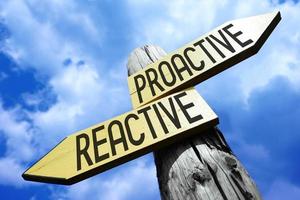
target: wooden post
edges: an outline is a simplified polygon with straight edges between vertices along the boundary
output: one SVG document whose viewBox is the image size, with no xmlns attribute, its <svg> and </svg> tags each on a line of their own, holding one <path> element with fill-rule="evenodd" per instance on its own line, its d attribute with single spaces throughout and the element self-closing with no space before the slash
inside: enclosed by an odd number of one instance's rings
<svg viewBox="0 0 300 200">
<path fill-rule="evenodd" d="M 249 175 L 246 170 L 232 152 L 221 132 L 217 127 L 211 127 L 210 129 L 200 133 L 195 136 L 184 141 L 180 141 L 172 145 L 155 152 L 154 154 L 161 197 L 164 200 L 188 200 L 205 199 L 213 200 L 217 199 L 234 200 L 262 199 L 255 184 Z M 147 45 L 143 47 L 135 49 L 129 56 L 127 66 L 129 76 L 166 55 L 165 51 L 157 46 Z"/>
</svg>

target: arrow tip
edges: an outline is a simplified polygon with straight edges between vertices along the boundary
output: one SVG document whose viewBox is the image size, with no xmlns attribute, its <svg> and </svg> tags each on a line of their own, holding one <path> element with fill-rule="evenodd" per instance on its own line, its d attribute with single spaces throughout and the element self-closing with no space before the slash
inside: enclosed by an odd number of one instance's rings
<svg viewBox="0 0 300 200">
<path fill-rule="evenodd" d="M 279 10 L 275 10 L 275 11 L 269 13 L 256 16 L 252 17 L 249 18 L 250 22 L 249 20 L 249 29 L 251 29 L 251 25 L 250 24 L 254 24 L 256 23 L 251 23 L 250 21 L 254 22 L 254 21 L 259 23 L 259 29 L 257 30 L 264 30 L 261 32 L 257 31 L 258 35 L 256 43 L 254 45 L 253 51 L 254 50 L 253 54 L 256 54 L 261 48 L 267 39 L 269 37 L 280 21 L 281 19 L 281 14 Z"/>
<path fill-rule="evenodd" d="M 71 183 L 66 179 L 53 177 L 49 177 L 37 175 L 30 173 L 26 171 L 26 172 L 23 173 L 22 176 L 23 179 L 29 181 L 39 182 L 44 183 L 49 183 L 56 184 L 69 185 L 73 183 Z"/>
<path fill-rule="evenodd" d="M 68 137 L 66 137 L 60 142 L 51 150 L 46 154 L 39 160 L 26 170 L 22 175 L 22 176 L 24 180 L 40 182 L 53 183 L 58 184 L 69 185 L 73 183 L 68 178 L 68 172 L 72 169 L 69 167 L 64 167 L 67 165 L 59 160 L 64 157 L 70 158 L 69 153 L 63 150 L 70 141 L 68 143 Z"/>
</svg>

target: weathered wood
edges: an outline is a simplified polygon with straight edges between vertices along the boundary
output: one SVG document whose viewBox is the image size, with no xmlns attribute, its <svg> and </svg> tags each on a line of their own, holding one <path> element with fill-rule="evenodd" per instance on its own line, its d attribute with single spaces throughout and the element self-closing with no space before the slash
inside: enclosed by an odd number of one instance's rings
<svg viewBox="0 0 300 200">
<path fill-rule="evenodd" d="M 164 200 L 186 200 L 207 199 L 211 200 L 220 199 L 230 200 L 257 199 L 261 199 L 260 195 L 253 181 L 246 170 L 232 152 L 221 132 L 215 126 L 205 131 L 199 132 L 199 134 L 193 137 L 176 143 L 158 151 L 154 152 L 154 154 L 161 197 Z M 166 55 L 166 53 L 158 46 L 147 45 L 134 50 L 129 57 L 127 66 L 129 76 L 136 72 Z"/>
</svg>

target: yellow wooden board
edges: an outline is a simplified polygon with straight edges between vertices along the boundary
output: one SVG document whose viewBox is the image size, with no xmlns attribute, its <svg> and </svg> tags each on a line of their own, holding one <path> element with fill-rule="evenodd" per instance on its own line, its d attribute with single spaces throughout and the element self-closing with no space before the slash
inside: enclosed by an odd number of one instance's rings
<svg viewBox="0 0 300 200">
<path fill-rule="evenodd" d="M 165 96 L 173 92 L 181 90 L 195 85 L 217 74 L 239 62 L 255 54 L 259 50 L 281 19 L 280 12 L 275 12 L 266 14 L 232 21 L 223 24 L 212 31 L 169 54 L 154 63 L 149 65 L 142 70 L 128 77 L 129 90 L 134 108 L 137 108 L 163 96 Z"/>
<path fill-rule="evenodd" d="M 218 124 L 218 119 L 216 115 L 198 93 L 195 89 L 191 88 L 178 92 L 142 107 L 75 133 L 67 137 L 23 174 L 23 178 L 27 180 L 63 184 L 72 184 L 140 156 L 169 144 L 179 139 L 199 133 L 202 130 Z"/>
</svg>

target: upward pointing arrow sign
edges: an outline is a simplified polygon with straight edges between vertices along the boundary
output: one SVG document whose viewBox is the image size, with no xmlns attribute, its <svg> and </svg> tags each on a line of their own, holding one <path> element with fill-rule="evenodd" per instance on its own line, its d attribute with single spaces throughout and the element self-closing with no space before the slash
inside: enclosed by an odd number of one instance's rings
<svg viewBox="0 0 300 200">
<path fill-rule="evenodd" d="M 281 19 L 280 12 L 275 12 L 266 14 L 232 21 L 223 24 L 212 31 L 169 54 L 163 58 L 132 75 L 128 77 L 128 84 L 134 109 L 161 97 L 188 87 L 193 86 L 217 74 L 247 58 L 257 53 Z"/>
</svg>

